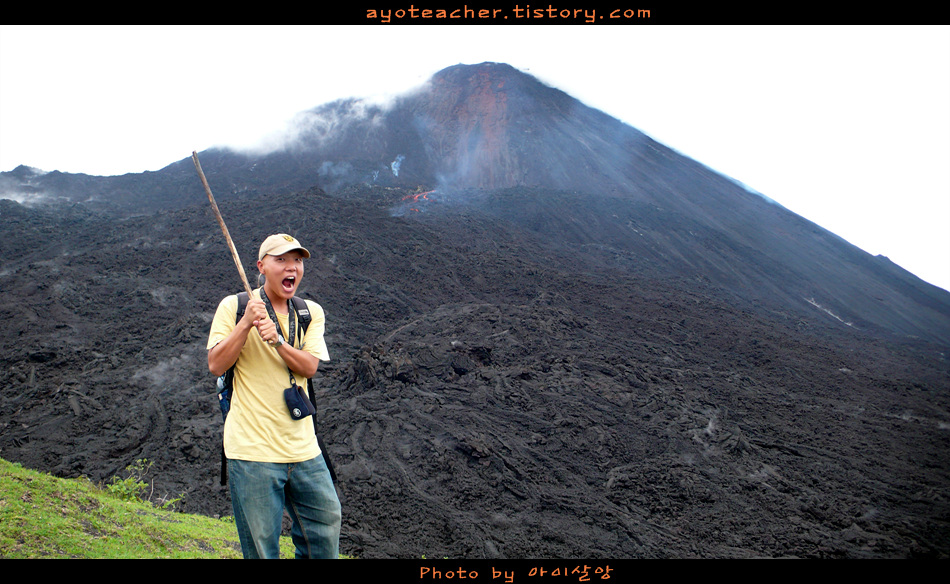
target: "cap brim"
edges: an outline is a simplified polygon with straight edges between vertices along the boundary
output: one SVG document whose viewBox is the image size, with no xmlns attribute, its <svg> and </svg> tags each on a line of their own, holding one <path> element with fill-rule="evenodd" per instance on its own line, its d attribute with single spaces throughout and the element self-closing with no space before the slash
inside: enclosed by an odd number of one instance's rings
<svg viewBox="0 0 950 584">
<path fill-rule="evenodd" d="M 272 255 L 277 256 L 282 255 L 291 251 L 297 250 L 301 251 L 305 258 L 310 258 L 311 256 L 310 252 L 305 248 L 301 246 L 290 243 L 284 246 L 280 246 L 272 250 L 268 251 L 265 255 Z"/>
</svg>

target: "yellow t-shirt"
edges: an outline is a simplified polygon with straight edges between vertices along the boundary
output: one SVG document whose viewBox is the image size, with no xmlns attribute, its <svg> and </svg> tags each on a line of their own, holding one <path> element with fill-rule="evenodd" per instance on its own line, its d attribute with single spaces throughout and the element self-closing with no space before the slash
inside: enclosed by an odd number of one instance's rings
<svg viewBox="0 0 950 584">
<path fill-rule="evenodd" d="M 275 349 L 261 340 L 257 330 L 252 328 L 235 364 L 234 387 L 230 410 L 224 426 L 224 450 L 228 458 L 252 461 L 287 463 L 309 460 L 320 454 L 311 417 L 295 421 L 290 415 L 283 393 L 290 384 L 290 374 L 288 368 Z M 306 299 L 312 320 L 302 341 L 294 344 L 295 348 L 305 350 L 322 361 L 330 360 L 324 337 L 325 317 L 322 307 Z M 237 295 L 231 295 L 221 301 L 214 316 L 207 346 L 209 350 L 229 335 L 234 328 L 237 309 Z M 288 343 L 288 316 L 276 313 L 284 337 Z M 297 385 L 306 388 L 308 379 L 295 375 Z M 260 299 L 260 288 L 252 293 Z M 298 322 L 297 328 L 299 340 L 300 331 Z"/>
</svg>

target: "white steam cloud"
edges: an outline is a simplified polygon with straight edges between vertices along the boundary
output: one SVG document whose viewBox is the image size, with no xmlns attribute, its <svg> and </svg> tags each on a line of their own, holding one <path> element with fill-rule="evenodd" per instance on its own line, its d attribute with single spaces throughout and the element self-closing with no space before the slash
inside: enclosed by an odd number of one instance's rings
<svg viewBox="0 0 950 584">
<path fill-rule="evenodd" d="M 398 177 L 401 164 L 405 157 L 404 155 L 398 155 L 396 159 L 391 163 L 392 174 L 396 177 Z"/>
<path fill-rule="evenodd" d="M 233 150 L 262 155 L 277 151 L 319 145 L 334 136 L 341 130 L 356 122 L 368 122 L 375 124 L 380 122 L 390 101 L 372 98 L 356 99 L 357 98 L 340 100 L 309 110 L 298 113 L 289 120 L 283 129 L 268 134 L 252 145 L 227 145 Z"/>
</svg>

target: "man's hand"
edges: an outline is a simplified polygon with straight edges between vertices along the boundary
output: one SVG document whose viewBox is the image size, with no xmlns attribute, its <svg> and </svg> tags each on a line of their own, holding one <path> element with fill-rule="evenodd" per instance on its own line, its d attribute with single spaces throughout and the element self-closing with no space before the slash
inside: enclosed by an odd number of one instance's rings
<svg viewBox="0 0 950 584">
<path fill-rule="evenodd" d="M 255 323 L 261 338 L 264 342 L 270 345 L 276 344 L 278 340 L 277 324 L 269 318 L 265 316 L 263 320 L 256 320 Z"/>
<path fill-rule="evenodd" d="M 241 327 L 247 327 L 248 332 L 251 328 L 256 328 L 262 340 L 272 346 L 276 345 L 279 331 L 275 322 L 269 318 L 266 308 L 262 300 L 255 298 L 250 298 L 241 321 Z M 308 378 L 313 377 L 316 373 L 319 363 L 319 359 L 304 351 L 294 348 L 289 340 L 285 340 L 284 346 L 277 348 L 277 352 L 293 372 Z"/>
<path fill-rule="evenodd" d="M 264 342 L 270 344 L 275 344 L 278 339 L 277 324 L 269 318 L 266 308 L 262 300 L 255 298 L 250 298 L 242 318 L 242 323 L 249 328 L 253 327 L 257 328 L 259 335 Z"/>
</svg>

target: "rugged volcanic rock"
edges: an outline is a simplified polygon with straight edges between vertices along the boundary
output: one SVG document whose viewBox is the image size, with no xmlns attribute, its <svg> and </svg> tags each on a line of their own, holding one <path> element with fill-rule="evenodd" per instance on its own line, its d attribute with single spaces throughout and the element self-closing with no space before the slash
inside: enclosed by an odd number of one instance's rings
<svg viewBox="0 0 950 584">
<path fill-rule="evenodd" d="M 388 109 L 368 110 L 354 101 L 330 104 L 301 116 L 312 123 L 293 148 L 257 158 L 220 151 L 201 153 L 202 164 L 250 272 L 258 243 L 274 230 L 293 233 L 313 252 L 300 291 L 325 307 L 332 360 L 318 372 L 320 424 L 337 471 L 344 508 L 343 552 L 365 557 L 948 557 L 950 536 L 950 382 L 950 296 L 591 109 L 505 66 L 452 67 Z M 154 460 L 155 497 L 184 495 L 184 510 L 229 515 L 227 491 L 218 484 L 220 419 L 203 349 L 211 316 L 220 298 L 241 286 L 190 159 L 141 177 L 84 177 L 80 186 L 23 168 L 1 178 L 39 196 L 60 180 L 58 205 L 29 207 L 0 200 L 0 321 L 0 456 L 57 474 L 106 481 L 136 459 Z M 95 190 L 110 207 L 67 202 Z M 137 214 L 119 213 L 116 192 L 139 205 Z M 329 111 L 348 114 L 325 125 Z M 584 170 L 566 170 L 568 156 Z"/>
</svg>

